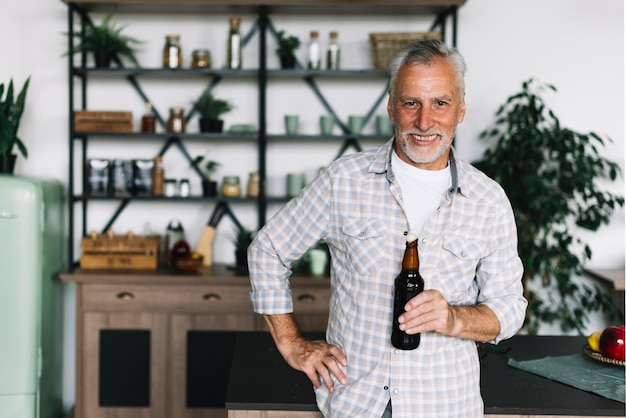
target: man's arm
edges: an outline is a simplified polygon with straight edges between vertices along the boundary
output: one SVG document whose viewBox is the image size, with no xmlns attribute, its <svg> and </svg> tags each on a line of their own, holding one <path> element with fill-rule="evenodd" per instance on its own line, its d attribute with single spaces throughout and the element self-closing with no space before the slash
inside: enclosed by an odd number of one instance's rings
<svg viewBox="0 0 626 418">
<path fill-rule="evenodd" d="M 279 351 L 286 361 L 292 368 L 304 372 L 316 388 L 321 387 L 320 376 L 330 391 L 334 392 L 334 384 L 330 374 L 335 376 L 343 385 L 347 382 L 346 377 L 339 365 L 347 367 L 347 360 L 345 355 L 340 349 L 321 340 L 308 340 L 301 336 L 292 314 L 283 314 L 263 315 Z"/>
<path fill-rule="evenodd" d="M 432 331 L 445 335 L 482 342 L 490 341 L 496 338 L 500 331 L 500 324 L 496 315 L 488 306 L 479 304 L 471 306 L 450 306 L 438 290 L 426 290 L 409 301 L 405 307 L 406 312 L 399 317 L 400 329 L 410 334 Z"/>
</svg>

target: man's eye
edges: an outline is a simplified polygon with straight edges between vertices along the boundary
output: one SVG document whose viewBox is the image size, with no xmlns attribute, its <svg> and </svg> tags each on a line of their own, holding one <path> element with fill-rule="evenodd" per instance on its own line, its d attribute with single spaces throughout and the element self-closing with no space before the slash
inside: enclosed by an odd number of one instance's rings
<svg viewBox="0 0 626 418">
<path fill-rule="evenodd" d="M 444 101 L 438 101 L 437 104 L 437 106 L 442 107 L 446 106 L 448 103 Z"/>
<path fill-rule="evenodd" d="M 406 106 L 412 107 L 417 105 L 417 102 L 415 101 L 407 101 L 403 104 Z"/>
</svg>

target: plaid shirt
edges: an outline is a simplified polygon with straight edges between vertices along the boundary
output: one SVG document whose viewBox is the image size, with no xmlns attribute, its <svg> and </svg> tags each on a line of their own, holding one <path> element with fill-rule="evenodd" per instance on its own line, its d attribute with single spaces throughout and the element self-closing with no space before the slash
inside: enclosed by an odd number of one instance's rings
<svg viewBox="0 0 626 418">
<path fill-rule="evenodd" d="M 420 347 L 410 351 L 397 350 L 390 344 L 394 279 L 400 270 L 408 222 L 404 212 L 401 191 L 390 167 L 392 140 L 385 145 L 338 159 L 274 216 L 258 234 L 248 252 L 252 287 L 251 297 L 256 312 L 264 314 L 292 313 L 293 303 L 289 286 L 290 266 L 320 239 L 327 243 L 331 253 L 331 292 L 327 341 L 339 347 L 348 356 L 347 385 L 335 384 L 336 391 L 330 394 L 324 385 L 316 391 L 318 406 L 326 417 L 380 417 L 391 398 L 394 418 L 480 417 L 484 410 L 479 385 L 479 361 L 475 342 L 445 336 L 432 332 L 422 334 Z M 499 185 L 468 164 L 455 159 L 453 150 L 450 161 L 452 184 L 435 215 L 427 221 L 419 241 L 420 269 L 426 288 L 438 289 L 451 305 L 485 304 L 491 308 L 499 320 L 501 329 L 494 343 L 514 335 L 522 325 L 526 306 L 521 283 L 522 265 L 517 253 L 516 227 L 509 201 Z"/>
</svg>

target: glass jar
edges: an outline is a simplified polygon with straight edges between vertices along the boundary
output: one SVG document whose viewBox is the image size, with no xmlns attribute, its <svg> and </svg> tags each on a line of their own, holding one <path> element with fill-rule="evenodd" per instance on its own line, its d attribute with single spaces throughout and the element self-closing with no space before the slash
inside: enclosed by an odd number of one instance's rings
<svg viewBox="0 0 626 418">
<path fill-rule="evenodd" d="M 185 132 L 185 121 L 183 113 L 183 107 L 170 107 L 170 115 L 167 124 L 167 128 L 168 132 L 177 133 L 181 133 Z"/>
<path fill-rule="evenodd" d="M 166 40 L 163 52 L 163 67 L 166 68 L 173 69 L 182 68 L 182 52 L 180 44 L 180 36 L 176 34 L 171 34 L 166 36 Z"/>
<path fill-rule="evenodd" d="M 167 197 L 175 197 L 176 195 L 176 190 L 177 186 L 176 185 L 177 183 L 175 179 L 165 179 L 164 184 L 164 195 Z"/>
<path fill-rule="evenodd" d="M 223 178 L 222 191 L 222 195 L 225 197 L 229 197 L 233 198 L 240 197 L 241 193 L 240 180 L 238 176 L 226 176 Z"/>
<path fill-rule="evenodd" d="M 208 68 L 212 67 L 211 66 L 210 52 L 206 49 L 197 49 L 192 52 L 192 68 L 197 69 Z"/>
<path fill-rule="evenodd" d="M 230 20 L 230 26 L 228 38 L 227 53 L 227 68 L 232 69 L 242 69 L 242 38 L 239 29 L 241 19 L 237 17 L 232 17 Z"/>
<path fill-rule="evenodd" d="M 259 196 L 260 182 L 259 177 L 259 173 L 256 171 L 250 173 L 248 182 L 247 187 L 247 196 L 250 197 L 257 197 Z"/>
<path fill-rule="evenodd" d="M 189 197 L 190 193 L 190 184 L 189 179 L 184 178 L 180 180 L 180 188 L 179 193 L 181 197 Z"/>
</svg>

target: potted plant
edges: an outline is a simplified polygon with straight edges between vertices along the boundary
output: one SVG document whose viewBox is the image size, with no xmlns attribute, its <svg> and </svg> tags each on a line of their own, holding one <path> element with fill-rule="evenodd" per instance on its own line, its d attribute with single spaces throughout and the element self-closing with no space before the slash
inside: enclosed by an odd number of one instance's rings
<svg viewBox="0 0 626 418">
<path fill-rule="evenodd" d="M 284 30 L 277 33 L 278 48 L 277 46 L 276 52 L 280 60 L 281 68 L 286 69 L 294 68 L 296 65 L 296 60 L 294 52 L 300 47 L 300 39 L 293 35 L 287 36 Z"/>
<path fill-rule="evenodd" d="M 239 271 L 246 271 L 246 273 L 248 269 L 247 258 L 247 252 L 248 248 L 252 242 L 254 237 L 252 231 L 246 228 L 238 228 L 235 234 L 235 238 L 233 242 L 235 246 L 235 251 L 236 269 Z"/>
<path fill-rule="evenodd" d="M 25 82 L 19 94 L 15 97 L 13 80 L 11 79 L 5 93 L 5 84 L 0 84 L 0 173 L 13 173 L 17 156 L 13 152 L 15 146 L 26 159 L 28 155 L 25 145 L 17 135 L 22 114 L 24 109 L 25 101 L 30 79 L 30 76 Z"/>
<path fill-rule="evenodd" d="M 223 128 L 223 121 L 220 116 L 232 110 L 234 107 L 231 103 L 225 100 L 215 98 L 211 92 L 207 90 L 197 100 L 194 105 L 195 109 L 200 114 L 199 123 L 201 132 L 222 132 Z"/>
<path fill-rule="evenodd" d="M 481 133 L 480 138 L 491 142 L 480 161 L 475 162 L 476 166 L 501 184 L 511 201 L 518 229 L 519 251 L 524 267 L 523 279 L 525 295 L 529 302 L 525 327 L 527 332 L 535 334 L 541 324 L 559 323 L 564 332 L 575 330 L 582 333 L 591 312 L 602 311 L 613 315 L 615 308 L 602 288 L 576 279 L 583 275 L 585 262 L 592 256 L 591 248 L 576 234 L 577 227 L 592 231 L 607 223 L 615 208 L 624 204 L 624 198 L 602 190 L 598 183 L 602 179 L 616 180 L 620 168 L 597 153 L 606 141 L 593 132 L 586 134 L 576 132 L 562 126 L 554 112 L 547 108 L 539 94 L 547 89 L 557 91 L 553 86 L 540 84 L 531 79 L 523 83 L 522 91 L 509 97 L 497 112 L 494 125 Z"/>
<path fill-rule="evenodd" d="M 113 11 L 104 17 L 100 25 L 89 24 L 85 26 L 83 31 L 75 32 L 74 37 L 80 42 L 67 53 L 93 53 L 96 67 L 103 68 L 108 68 L 114 56 L 121 58 L 125 58 L 132 62 L 135 66 L 140 66 L 135 56 L 136 50 L 134 46 L 143 43 L 141 41 L 121 33 L 125 26 L 117 27 L 111 22 Z"/>
<path fill-rule="evenodd" d="M 218 192 L 217 181 L 213 180 L 212 176 L 222 164 L 212 160 L 207 160 L 205 163 L 201 172 L 202 176 L 202 182 L 203 196 L 209 197 L 213 197 L 217 196 Z M 205 158 L 202 156 L 197 156 L 192 162 L 192 166 L 199 166 Z"/>
</svg>

